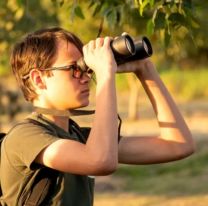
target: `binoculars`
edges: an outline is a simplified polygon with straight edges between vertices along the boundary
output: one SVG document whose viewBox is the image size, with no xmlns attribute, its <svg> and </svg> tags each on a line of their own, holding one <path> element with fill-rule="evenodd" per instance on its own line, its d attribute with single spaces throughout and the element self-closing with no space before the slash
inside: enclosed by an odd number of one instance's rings
<svg viewBox="0 0 208 206">
<path fill-rule="evenodd" d="M 151 56 L 153 52 L 151 44 L 148 38 L 147 37 L 143 37 L 140 39 L 133 40 L 133 39 L 130 35 L 126 34 L 121 36 L 111 41 L 110 46 L 114 55 L 117 65 L 123 64 L 131 61 L 143 59 Z M 77 64 L 83 71 L 87 71 L 88 68 L 86 64 L 85 63 L 83 58 L 82 58 L 78 60 Z"/>
</svg>

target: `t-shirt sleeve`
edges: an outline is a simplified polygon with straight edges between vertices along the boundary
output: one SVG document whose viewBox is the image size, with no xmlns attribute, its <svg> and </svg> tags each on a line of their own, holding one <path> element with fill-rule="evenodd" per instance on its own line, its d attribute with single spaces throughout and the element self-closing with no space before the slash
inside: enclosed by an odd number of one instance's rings
<svg viewBox="0 0 208 206">
<path fill-rule="evenodd" d="M 16 168 L 20 167 L 24 167 L 31 168 L 32 164 L 36 158 L 39 153 L 45 148 L 60 138 L 55 135 L 49 130 L 43 127 L 35 125 L 31 123 L 27 123 L 16 127 L 16 128 L 12 130 L 6 138 L 5 143 L 5 150 L 7 154 L 8 159 L 12 165 Z"/>
</svg>

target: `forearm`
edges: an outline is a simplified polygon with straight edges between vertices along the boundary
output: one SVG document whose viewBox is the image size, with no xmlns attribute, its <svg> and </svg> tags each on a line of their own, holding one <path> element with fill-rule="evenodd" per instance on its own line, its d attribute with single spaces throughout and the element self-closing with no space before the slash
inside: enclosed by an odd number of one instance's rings
<svg viewBox="0 0 208 206">
<path fill-rule="evenodd" d="M 94 119 L 90 136 L 87 143 L 90 150 L 94 153 L 94 157 L 96 157 L 101 161 L 109 163 L 107 164 L 117 165 L 118 159 L 118 146 L 117 139 L 118 135 L 117 132 L 118 128 L 117 123 L 117 108 L 116 97 L 115 78 L 115 74 L 114 74 L 101 83 L 98 78 L 96 92 L 96 110 Z"/>
<path fill-rule="evenodd" d="M 139 78 L 152 104 L 160 127 L 160 131 L 161 133 L 160 138 L 179 142 L 184 143 L 182 142 L 192 143 L 192 140 L 190 132 L 185 122 L 176 105 L 159 76 L 157 72 L 151 62 L 145 62 L 144 67 L 140 72 L 136 72 L 137 77 Z"/>
<path fill-rule="evenodd" d="M 159 135 L 143 136 L 138 136 L 127 138 L 122 139 L 119 145 L 119 163 L 136 164 L 149 164 L 167 162 L 180 159 L 189 156 L 194 150 L 194 146 L 191 134 L 187 126 L 174 101 L 170 95 L 151 62 L 145 60 L 144 64 L 140 63 L 138 67 L 139 69 L 134 72 L 140 80 L 152 105 L 156 115 L 157 120 L 159 125 L 160 133 Z"/>
</svg>

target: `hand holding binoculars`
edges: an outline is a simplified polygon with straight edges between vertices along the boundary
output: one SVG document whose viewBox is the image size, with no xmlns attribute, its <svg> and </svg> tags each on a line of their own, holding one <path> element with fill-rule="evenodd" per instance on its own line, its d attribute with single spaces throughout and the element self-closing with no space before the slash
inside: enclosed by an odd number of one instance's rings
<svg viewBox="0 0 208 206">
<path fill-rule="evenodd" d="M 133 39 L 130 35 L 126 34 L 121 36 L 111 41 L 110 45 L 116 61 L 117 65 L 123 64 L 129 62 L 136 60 L 144 59 L 151 56 L 153 52 L 151 44 L 148 38 L 146 37 L 142 37 L 141 39 L 133 40 Z M 84 71 L 86 71 L 89 69 L 88 68 L 83 58 L 82 58 L 77 61 L 77 65 Z"/>
</svg>

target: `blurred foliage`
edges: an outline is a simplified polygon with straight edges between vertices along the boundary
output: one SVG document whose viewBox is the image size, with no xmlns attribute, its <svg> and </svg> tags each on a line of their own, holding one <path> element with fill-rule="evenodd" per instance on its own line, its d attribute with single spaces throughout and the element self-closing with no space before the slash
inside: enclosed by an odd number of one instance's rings
<svg viewBox="0 0 208 206">
<path fill-rule="evenodd" d="M 188 101 L 191 100 L 204 98 L 208 98 L 208 88 L 207 83 L 208 71 L 207 69 L 199 68 L 201 69 L 189 70 L 185 70 L 173 69 L 169 70 L 169 71 L 165 70 L 161 73 L 161 77 L 169 90 L 178 100 Z"/>
<path fill-rule="evenodd" d="M 167 87 L 171 94 L 173 94 L 176 99 L 177 97 L 177 100 L 187 102 L 191 100 L 200 99 L 208 99 L 208 90 L 207 81 L 208 73 L 208 69 L 199 67 L 201 68 L 193 69 L 180 70 L 177 68 L 172 68 L 168 70 L 166 69 L 160 71 L 160 75 L 163 81 Z M 126 74 L 119 74 L 116 76 L 117 88 L 121 91 L 125 92 L 124 91 L 128 92 L 128 87 L 127 78 Z M 140 95 L 144 94 L 140 90 Z"/>
<path fill-rule="evenodd" d="M 11 45 L 22 37 L 26 33 L 33 30 L 43 27 L 49 26 L 52 24 L 59 24 L 58 19 L 56 15 L 56 7 L 51 7 L 48 10 L 48 4 L 51 0 L 37 1 L 33 0 L 29 1 L 15 0 L 1 0 L 0 3 L 0 52 L 1 56 L 0 61 L 0 74 L 6 74 L 8 71 L 8 57 L 11 49 Z"/>
<path fill-rule="evenodd" d="M 82 0 L 38 0 L 0 0 L 0 7 L 0 75 L 5 74 L 9 72 L 8 58 L 12 45 L 26 33 L 45 27 L 56 26 L 60 26 L 74 32 L 85 42 L 97 37 L 100 32 L 102 36 L 109 35 L 116 36 L 125 31 L 129 33 L 133 36 L 147 35 L 151 40 L 153 45 L 155 62 L 161 67 L 166 69 L 175 64 L 182 68 L 190 67 L 189 65 L 198 66 L 199 63 L 206 64 L 208 57 L 208 39 L 207 35 L 208 25 L 207 11 L 208 1 L 204 0 L 199 1 L 195 0 L 90 0 L 86 1 Z"/>
<path fill-rule="evenodd" d="M 181 28 L 179 27 L 184 27 L 190 30 L 198 26 L 197 20 L 194 18 L 192 6 L 192 1 L 188 0 L 157 0 L 159 1 L 151 0 L 125 0 L 127 1 L 116 0 L 112 1 L 108 0 L 100 0 L 102 1 L 94 0 L 90 0 L 90 7 L 94 7 L 93 16 L 100 13 L 103 18 L 108 22 L 109 27 L 114 28 L 119 24 L 121 24 L 129 20 L 132 16 L 137 15 L 137 18 L 133 19 L 134 23 L 140 19 L 145 20 L 145 25 L 147 25 L 142 28 L 146 28 L 146 32 L 150 37 L 153 33 L 158 30 L 162 30 L 164 34 L 165 45 L 168 45 L 170 40 L 172 31 Z"/>
</svg>

